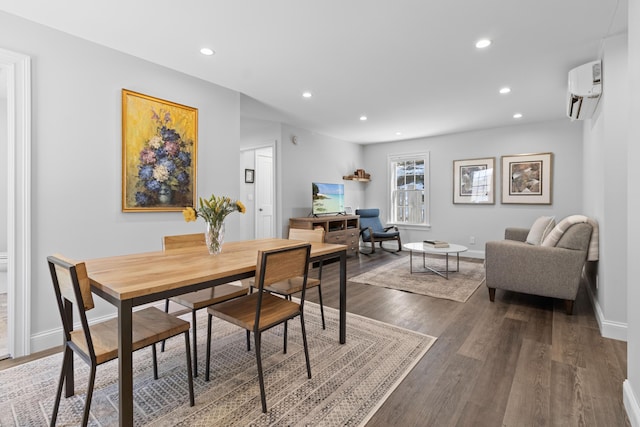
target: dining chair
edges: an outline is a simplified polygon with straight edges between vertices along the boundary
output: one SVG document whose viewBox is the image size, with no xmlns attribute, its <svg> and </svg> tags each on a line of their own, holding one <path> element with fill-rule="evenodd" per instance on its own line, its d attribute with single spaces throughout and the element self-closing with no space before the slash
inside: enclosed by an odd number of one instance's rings
<svg viewBox="0 0 640 427">
<path fill-rule="evenodd" d="M 263 332 L 296 317 L 300 317 L 302 337 L 308 378 L 311 378 L 311 371 L 304 319 L 304 306 L 309 259 L 311 245 L 307 243 L 301 243 L 294 246 L 287 246 L 275 249 L 258 252 L 256 272 L 256 284 L 259 291 L 230 301 L 212 306 L 207 309 L 208 313 L 206 367 L 205 379 L 209 382 L 210 374 L 212 317 L 216 317 L 243 328 L 249 333 L 253 331 L 262 407 L 262 413 L 267 411 L 261 352 L 261 341 Z M 294 302 L 264 291 L 265 287 L 277 282 L 302 276 L 302 294 L 299 302 Z"/>
<path fill-rule="evenodd" d="M 67 377 L 65 382 L 66 373 L 73 371 L 73 354 L 77 355 L 90 366 L 88 386 L 84 408 L 82 425 L 87 426 L 97 366 L 114 359 L 118 358 L 118 318 L 111 319 L 89 326 L 85 313 L 95 307 L 85 264 L 71 260 L 58 254 L 47 258 L 64 332 L 63 362 L 50 425 L 55 427 L 63 386 L 66 382 L 65 398 L 74 395 L 74 382 L 72 376 Z M 132 313 L 132 347 L 134 351 L 148 346 L 152 346 L 153 368 L 154 379 L 158 379 L 156 347 L 155 343 L 181 334 L 185 336 L 186 359 L 190 405 L 194 407 L 194 398 L 189 339 L 189 322 L 167 314 L 154 307 L 150 307 Z M 80 324 L 80 330 L 74 330 L 74 308 L 76 308 Z"/>
<path fill-rule="evenodd" d="M 198 376 L 197 358 L 196 312 L 200 309 L 205 308 L 218 303 L 227 301 L 247 294 L 249 287 L 238 280 L 238 285 L 230 284 L 224 284 L 198 291 L 172 297 L 165 300 L 165 312 L 169 313 L 169 305 L 171 301 L 191 310 L 192 318 L 193 375 Z M 168 236 L 164 236 L 163 241 L 163 250 L 167 251 L 200 246 L 205 247 L 205 237 L 204 233 L 191 234 Z M 164 341 L 161 347 L 161 351 L 164 351 Z"/>
<path fill-rule="evenodd" d="M 265 287 L 265 291 L 281 295 L 289 300 L 292 300 L 292 296 L 302 290 L 302 277 L 297 277 L 277 282 Z M 310 242 L 324 242 L 325 231 L 321 228 L 315 229 L 304 229 L 290 228 L 288 236 L 289 240 L 300 240 Z M 307 278 L 307 289 L 315 287 L 318 291 L 320 310 L 321 310 L 322 330 L 326 329 L 323 305 L 322 297 L 321 282 L 323 262 L 319 260 L 318 265 L 318 278 Z M 287 347 L 287 323 L 285 323 L 284 334 L 284 353 L 286 353 Z M 253 291 L 254 283 L 254 279 L 249 279 L 250 293 Z M 250 341 L 248 340 L 248 349 L 250 349 Z"/>
</svg>

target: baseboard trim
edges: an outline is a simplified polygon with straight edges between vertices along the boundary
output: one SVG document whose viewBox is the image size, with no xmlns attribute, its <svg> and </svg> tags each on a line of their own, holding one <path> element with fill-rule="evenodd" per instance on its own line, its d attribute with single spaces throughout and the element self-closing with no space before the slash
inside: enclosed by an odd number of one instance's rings
<svg viewBox="0 0 640 427">
<path fill-rule="evenodd" d="M 594 308 L 596 320 L 597 320 L 602 337 L 623 341 L 627 342 L 628 324 L 626 323 L 611 321 L 606 319 L 600 306 L 598 301 L 592 291 L 591 287 L 587 285 L 586 287 L 588 295 Z"/>
<path fill-rule="evenodd" d="M 623 383 L 623 401 L 630 423 L 634 427 L 640 427 L 640 407 L 633 391 L 630 381 L 627 378 Z"/>
</svg>

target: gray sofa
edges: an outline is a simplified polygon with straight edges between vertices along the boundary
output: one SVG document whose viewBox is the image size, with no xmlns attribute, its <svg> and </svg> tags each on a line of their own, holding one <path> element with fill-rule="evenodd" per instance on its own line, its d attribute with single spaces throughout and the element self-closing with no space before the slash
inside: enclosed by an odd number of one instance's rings
<svg viewBox="0 0 640 427">
<path fill-rule="evenodd" d="M 592 225 L 586 222 L 571 225 L 562 235 L 554 246 L 534 245 L 526 243 L 529 230 L 522 228 L 506 228 L 504 241 L 491 241 L 486 243 L 485 254 L 486 283 L 491 301 L 495 301 L 495 290 L 500 289 L 561 299 L 565 301 L 566 314 L 572 314 L 574 301 L 576 297 L 588 251 L 593 230 Z"/>
</svg>

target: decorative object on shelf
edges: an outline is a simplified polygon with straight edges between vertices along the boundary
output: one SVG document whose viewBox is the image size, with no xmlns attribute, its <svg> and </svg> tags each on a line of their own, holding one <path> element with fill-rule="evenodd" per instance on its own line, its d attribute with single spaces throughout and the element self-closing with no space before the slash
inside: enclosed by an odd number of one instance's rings
<svg viewBox="0 0 640 427">
<path fill-rule="evenodd" d="M 254 183 L 254 169 L 245 169 L 245 183 Z"/>
<path fill-rule="evenodd" d="M 369 182 L 370 180 L 370 174 L 366 173 L 364 169 L 357 169 L 354 173 L 353 175 L 342 176 L 344 180 L 349 180 L 365 182 Z"/>
<path fill-rule="evenodd" d="M 206 224 L 205 240 L 210 254 L 215 255 L 219 254 L 222 250 L 225 229 L 224 222 L 225 218 L 231 213 L 237 211 L 244 214 L 246 210 L 245 206 L 238 200 L 234 201 L 230 198 L 226 196 L 217 196 L 213 195 L 208 199 L 199 198 L 199 208 L 187 207 L 182 211 L 185 221 L 189 222 L 194 221 L 200 216 L 205 220 Z"/>
<path fill-rule="evenodd" d="M 502 204 L 552 204 L 552 153 L 537 153 L 535 154 L 524 154 L 518 155 L 502 156 Z"/>
<path fill-rule="evenodd" d="M 122 212 L 159 211 L 181 211 L 185 205 L 195 204 L 197 136 L 197 109 L 122 89 Z"/>
<path fill-rule="evenodd" d="M 453 204 L 494 204 L 495 170 L 495 158 L 481 158 L 479 159 L 455 160 L 453 163 L 454 172 L 453 195 Z"/>
</svg>

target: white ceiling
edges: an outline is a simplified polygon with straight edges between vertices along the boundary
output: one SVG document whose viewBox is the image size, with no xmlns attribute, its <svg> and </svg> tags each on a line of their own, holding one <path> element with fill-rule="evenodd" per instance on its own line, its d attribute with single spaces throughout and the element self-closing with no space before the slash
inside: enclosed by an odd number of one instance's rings
<svg viewBox="0 0 640 427">
<path fill-rule="evenodd" d="M 627 0 L 215 0 L 111 0 L 102 2 L 81 0 L 0 0 L 0 9 L 243 93 L 242 116 L 279 119 L 292 125 L 348 141 L 366 143 L 404 139 L 562 118 L 565 114 L 567 72 L 574 67 L 598 58 L 603 38 L 627 30 Z M 480 51 L 473 46 L 477 39 L 486 37 L 494 41 L 489 48 Z M 198 52 L 205 45 L 217 53 L 207 58 Z M 513 88 L 508 96 L 497 93 L 503 85 Z M 301 93 L 307 89 L 315 95 L 310 99 L 303 99 Z M 517 121 L 511 116 L 518 111 L 525 116 Z M 602 73 L 606 92 L 606 63 Z M 363 113 L 370 118 L 365 122 L 358 120 Z M 273 111 L 265 117 L 265 106 Z"/>
</svg>

